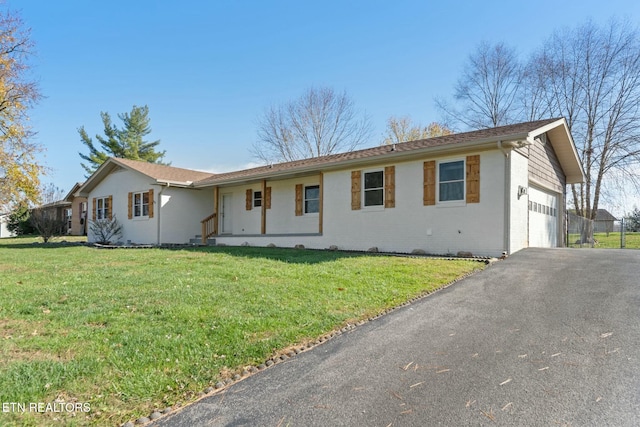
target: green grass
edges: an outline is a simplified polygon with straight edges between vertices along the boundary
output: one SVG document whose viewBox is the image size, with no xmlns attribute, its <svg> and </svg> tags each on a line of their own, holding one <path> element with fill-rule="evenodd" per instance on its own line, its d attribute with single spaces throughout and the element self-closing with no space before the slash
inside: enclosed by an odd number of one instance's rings
<svg viewBox="0 0 640 427">
<path fill-rule="evenodd" d="M 56 398 L 90 404 L 90 413 L 77 415 L 0 413 L 0 425 L 49 425 L 58 419 L 67 425 L 113 425 L 145 415 L 153 410 L 192 402 L 203 389 L 247 367 L 257 365 L 292 345 L 301 345 L 348 323 L 374 316 L 411 298 L 433 290 L 485 265 L 477 262 L 362 255 L 320 251 L 246 248 L 212 248 L 109 250 L 59 244 L 32 244 L 33 238 L 0 240 L 0 402 L 53 402 Z"/>
<path fill-rule="evenodd" d="M 609 233 L 594 233 L 595 243 L 594 247 L 597 248 L 620 249 L 621 247 L 620 232 L 613 232 Z M 640 249 L 640 233 L 635 233 L 627 232 L 625 235 L 625 249 Z M 580 238 L 580 234 L 569 234 L 569 242 L 577 242 Z M 571 244 L 570 247 L 576 247 L 580 245 Z M 584 247 L 589 247 L 589 245 L 584 245 Z"/>
</svg>

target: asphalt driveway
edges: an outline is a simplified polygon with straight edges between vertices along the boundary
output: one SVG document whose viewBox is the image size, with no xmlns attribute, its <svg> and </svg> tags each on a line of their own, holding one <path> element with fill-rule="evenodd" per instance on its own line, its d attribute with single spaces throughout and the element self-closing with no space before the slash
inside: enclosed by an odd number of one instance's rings
<svg viewBox="0 0 640 427">
<path fill-rule="evenodd" d="M 609 250 L 529 249 L 518 253 L 446 289 L 364 325 L 235 384 L 229 388 L 156 421 L 154 426 L 461 426 L 465 425 L 588 426 L 640 426 L 640 251 Z"/>
</svg>

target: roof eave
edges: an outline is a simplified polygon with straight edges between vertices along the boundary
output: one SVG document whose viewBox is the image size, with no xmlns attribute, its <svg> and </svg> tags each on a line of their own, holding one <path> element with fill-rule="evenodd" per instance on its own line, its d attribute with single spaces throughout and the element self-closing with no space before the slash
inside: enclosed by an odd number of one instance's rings
<svg viewBox="0 0 640 427">
<path fill-rule="evenodd" d="M 112 158 L 109 158 L 83 183 L 73 196 L 78 197 L 88 197 L 90 191 L 103 179 L 105 179 L 101 176 L 106 176 L 112 171 L 114 167 L 114 163 Z"/>
<path fill-rule="evenodd" d="M 574 142 L 565 119 L 563 118 L 531 131 L 529 137 L 531 140 L 540 135 L 547 133 L 551 136 L 550 140 L 556 154 L 565 173 L 567 184 L 579 184 L 585 182 L 586 176 Z"/>
<path fill-rule="evenodd" d="M 253 181 L 258 181 L 266 179 L 280 179 L 325 171 L 331 171 L 356 166 L 385 162 L 389 160 L 404 160 L 419 157 L 425 154 L 436 154 L 443 155 L 452 154 L 463 151 L 467 151 L 471 148 L 478 150 L 484 150 L 497 148 L 497 141 L 505 142 L 525 140 L 528 134 L 523 132 L 517 134 L 504 135 L 497 138 L 486 138 L 467 142 L 426 147 L 407 151 L 389 151 L 383 154 L 367 157 L 350 159 L 298 167 L 276 172 L 268 171 L 249 176 L 209 181 L 205 183 L 194 182 L 194 188 L 202 188 L 220 185 L 235 185 Z"/>
</svg>

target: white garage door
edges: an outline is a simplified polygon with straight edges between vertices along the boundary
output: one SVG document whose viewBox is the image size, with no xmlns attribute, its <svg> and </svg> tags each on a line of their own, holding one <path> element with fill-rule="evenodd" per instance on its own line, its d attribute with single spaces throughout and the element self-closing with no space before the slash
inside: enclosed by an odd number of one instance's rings
<svg viewBox="0 0 640 427">
<path fill-rule="evenodd" d="M 528 190 L 529 200 L 529 247 L 557 247 L 558 225 L 558 196 L 553 193 L 544 191 L 530 186 Z"/>
</svg>

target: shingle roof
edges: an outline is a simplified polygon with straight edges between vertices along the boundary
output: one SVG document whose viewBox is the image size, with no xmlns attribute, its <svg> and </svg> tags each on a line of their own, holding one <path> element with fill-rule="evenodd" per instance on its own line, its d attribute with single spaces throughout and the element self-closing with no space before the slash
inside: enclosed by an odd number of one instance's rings
<svg viewBox="0 0 640 427">
<path fill-rule="evenodd" d="M 267 174 L 274 174 L 280 172 L 295 172 L 295 170 L 316 167 L 320 168 L 352 160 L 365 159 L 374 159 L 379 156 L 387 155 L 391 148 L 388 144 L 371 148 L 343 153 L 281 163 L 243 170 L 212 175 L 195 183 L 196 186 L 203 186 L 241 179 L 248 179 Z M 456 144 L 486 141 L 525 135 L 537 129 L 562 119 L 554 118 L 486 129 L 406 142 L 395 144 L 393 149 L 396 153 L 409 152 L 422 149 Z"/>
<path fill-rule="evenodd" d="M 617 220 L 608 210 L 604 209 L 597 209 L 595 220 L 596 221 L 615 221 Z"/>
<path fill-rule="evenodd" d="M 202 180 L 214 176 L 214 174 L 207 172 L 203 172 L 170 166 L 157 164 L 141 161 L 119 158 L 113 158 L 112 160 L 116 163 L 137 171 L 158 181 L 166 181 L 188 183 Z"/>
</svg>

